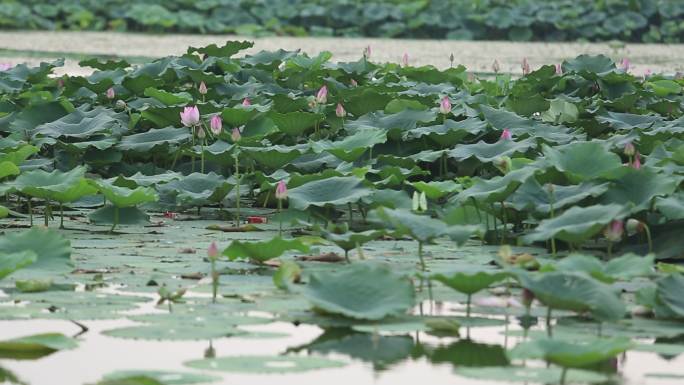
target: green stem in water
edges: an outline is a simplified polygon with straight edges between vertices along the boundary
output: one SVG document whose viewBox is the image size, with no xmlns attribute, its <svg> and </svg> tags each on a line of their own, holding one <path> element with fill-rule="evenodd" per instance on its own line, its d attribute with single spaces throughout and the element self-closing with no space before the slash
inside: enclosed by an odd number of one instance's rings
<svg viewBox="0 0 684 385">
<path fill-rule="evenodd" d="M 211 258 L 211 263 L 212 285 L 212 303 L 216 303 L 219 281 L 219 275 L 216 270 L 215 262 L 216 262 L 214 258 Z"/>
<path fill-rule="evenodd" d="M 551 307 L 547 307 L 546 322 L 547 333 L 548 337 L 552 337 L 552 328 L 551 321 L 552 313 L 552 309 Z"/>
<path fill-rule="evenodd" d="M 59 207 L 60 205 L 60 229 L 64 229 L 64 212 L 63 205 L 60 201 Z"/>
<path fill-rule="evenodd" d="M 350 263 L 350 260 L 348 255 L 349 251 L 349 250 L 346 249 L 344 250 L 345 254 L 345 259 L 347 263 Z"/>
<path fill-rule="evenodd" d="M 119 208 L 115 206 L 114 209 L 114 219 L 113 224 L 110 230 L 110 233 L 114 232 L 114 230 L 118 224 L 119 222 Z"/>
<path fill-rule="evenodd" d="M 237 213 L 236 220 L 236 224 L 235 226 L 236 228 L 240 226 L 240 180 L 241 178 L 239 172 L 239 156 L 235 155 L 235 171 L 237 184 L 236 187 L 236 209 Z"/>
<path fill-rule="evenodd" d="M 44 223 L 45 227 L 48 227 L 49 225 L 49 220 L 51 209 L 50 201 L 48 199 L 46 202 L 46 205 L 44 213 Z"/>
<path fill-rule="evenodd" d="M 507 215 L 504 201 L 502 199 L 501 204 L 502 212 L 503 228 L 502 239 L 501 244 L 502 244 L 507 241 L 506 240 L 507 217 Z"/>
<path fill-rule="evenodd" d="M 205 172 L 205 163 L 204 144 L 204 139 L 201 143 L 201 173 L 204 174 Z"/>
<path fill-rule="evenodd" d="M 644 223 L 644 229 L 646 234 L 648 245 L 648 252 L 651 253 L 653 252 L 653 246 L 652 237 L 649 226 L 648 225 Z"/>
<path fill-rule="evenodd" d="M 349 203 L 348 204 L 349 222 L 349 227 L 351 231 L 353 220 L 353 213 L 352 206 L 351 202 Z"/>
<path fill-rule="evenodd" d="M 560 385 L 565 385 L 566 381 L 567 373 L 568 369 L 567 367 L 563 367 L 562 369 L 560 381 Z"/>
<path fill-rule="evenodd" d="M 472 294 L 468 294 L 467 297 L 466 310 L 466 314 L 467 318 L 469 318 L 471 313 L 471 304 Z"/>
<path fill-rule="evenodd" d="M 192 133 L 192 149 L 193 147 L 191 158 L 191 172 L 194 172 L 195 170 L 195 155 L 194 150 L 195 140 L 195 136 L 194 132 L 190 132 Z"/>
<path fill-rule="evenodd" d="M 424 242 L 420 241 L 418 243 L 418 253 L 420 261 L 421 266 L 421 270 L 424 271 L 426 270 L 426 266 L 423 255 L 423 243 Z"/>
<path fill-rule="evenodd" d="M 30 221 L 30 225 L 32 228 L 33 224 L 33 220 L 32 205 L 32 198 L 30 197 L 28 197 L 28 209 Z"/>
<path fill-rule="evenodd" d="M 279 237 L 282 237 L 282 201 L 281 199 L 277 199 L 278 203 L 278 209 L 279 227 L 279 234 L 278 232 Z"/>
<path fill-rule="evenodd" d="M 609 242 L 607 248 L 607 255 L 608 259 L 612 258 L 612 252 L 613 242 Z"/>
</svg>

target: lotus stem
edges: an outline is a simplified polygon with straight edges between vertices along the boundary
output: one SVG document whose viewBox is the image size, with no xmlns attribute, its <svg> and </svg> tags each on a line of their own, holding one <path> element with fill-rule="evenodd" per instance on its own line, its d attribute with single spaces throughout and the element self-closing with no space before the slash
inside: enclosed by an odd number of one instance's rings
<svg viewBox="0 0 684 385">
<path fill-rule="evenodd" d="M 352 228 L 353 220 L 353 214 L 352 205 L 350 201 L 348 204 L 349 222 L 349 226 L 350 230 Z"/>
<path fill-rule="evenodd" d="M 119 207 L 114 206 L 114 219 L 113 224 L 110 230 L 110 233 L 113 233 L 119 222 Z"/>
<path fill-rule="evenodd" d="M 607 255 L 608 259 L 611 259 L 612 257 L 612 252 L 613 242 L 610 242 L 609 240 L 607 247 Z"/>
<path fill-rule="evenodd" d="M 420 261 L 421 266 L 421 270 L 424 271 L 426 270 L 426 266 L 423 255 L 423 243 L 424 242 L 420 241 L 418 243 L 418 253 Z"/>
<path fill-rule="evenodd" d="M 46 205 L 44 213 L 44 223 L 45 227 L 48 227 L 49 225 L 49 219 L 51 208 L 50 201 L 48 200 L 46 200 Z"/>
<path fill-rule="evenodd" d="M 347 263 L 351 263 L 348 255 L 349 254 L 349 250 L 346 249 L 344 250 L 345 254 L 345 259 Z"/>
<path fill-rule="evenodd" d="M 32 228 L 33 224 L 33 220 L 32 203 L 32 198 L 29 196 L 27 200 L 28 200 L 28 209 L 30 221 L 30 225 Z"/>
<path fill-rule="evenodd" d="M 551 316 L 552 318 L 552 309 L 549 305 L 547 308 L 546 321 L 547 334 L 550 339 L 553 335 L 552 330 Z"/>
<path fill-rule="evenodd" d="M 472 294 L 467 294 L 466 310 L 466 314 L 467 318 L 470 318 L 471 310 L 471 306 Z"/>
<path fill-rule="evenodd" d="M 219 276 L 218 272 L 216 270 L 216 260 L 213 258 L 211 258 L 211 263 L 212 285 L 212 303 L 216 303 L 217 293 L 218 292 Z"/>
<path fill-rule="evenodd" d="M 560 385 L 565 385 L 566 381 L 566 378 L 568 369 L 567 367 L 563 367 L 562 369 L 560 381 Z"/>
<path fill-rule="evenodd" d="M 63 203 L 60 202 L 59 206 L 60 208 L 60 229 L 64 229 L 64 214 Z"/>
<path fill-rule="evenodd" d="M 502 244 L 507 241 L 506 240 L 507 217 L 507 215 L 504 200 L 501 201 L 502 214 L 503 226 L 503 230 L 501 244 Z"/>
<path fill-rule="evenodd" d="M 552 220 L 555 216 L 555 207 L 554 209 L 555 197 L 554 190 L 550 189 L 549 193 L 550 201 L 550 217 Z M 552 255 L 555 259 L 557 250 L 556 245 L 555 237 L 551 237 L 551 243 Z"/>
<path fill-rule="evenodd" d="M 193 149 L 192 153 L 191 158 L 191 172 L 194 172 L 195 170 L 195 154 Z M 192 133 L 192 146 L 194 149 L 195 143 L 195 135 L 193 131 Z"/>
<path fill-rule="evenodd" d="M 279 237 L 282 237 L 282 199 L 277 199 L 278 205 L 278 209 L 279 227 L 279 234 L 278 232 Z"/>
<path fill-rule="evenodd" d="M 651 253 L 653 252 L 653 246 L 652 237 L 650 229 L 650 227 L 646 224 L 642 222 L 644 226 L 644 230 L 646 234 L 648 245 L 648 252 Z"/>
<path fill-rule="evenodd" d="M 236 222 L 235 228 L 239 227 L 240 223 L 240 181 L 241 177 L 239 171 L 239 157 L 237 154 L 235 157 L 235 172 L 237 184 L 236 187 L 236 209 L 237 213 L 236 218 Z"/>
<path fill-rule="evenodd" d="M 201 145 L 201 173 L 204 174 L 205 172 L 205 163 L 204 144 L 204 140 L 202 140 Z"/>
</svg>

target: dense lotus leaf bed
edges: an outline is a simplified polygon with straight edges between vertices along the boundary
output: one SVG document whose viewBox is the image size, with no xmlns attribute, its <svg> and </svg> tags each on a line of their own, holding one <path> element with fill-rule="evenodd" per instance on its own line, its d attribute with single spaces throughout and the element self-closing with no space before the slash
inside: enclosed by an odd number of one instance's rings
<svg viewBox="0 0 684 385">
<path fill-rule="evenodd" d="M 333 63 L 326 52 L 314 58 L 298 52 L 262 52 L 252 56 L 236 57 L 249 42 L 229 42 L 223 47 L 190 48 L 187 54 L 133 67 L 124 61 L 82 62 L 97 69 L 90 77 L 50 76 L 57 62 L 30 68 L 21 65 L 0 73 L 0 216 L 4 234 L 0 238 L 0 366 L 0 380 L 11 383 L 47 383 L 60 373 L 74 383 L 180 384 L 219 381 L 262 384 L 272 372 L 284 383 L 313 383 L 339 377 L 342 372 L 370 382 L 374 372 L 384 372 L 375 382 L 393 381 L 392 373 L 415 373 L 445 381 L 490 381 L 546 383 L 614 383 L 683 376 L 676 357 L 683 352 L 684 240 L 682 80 L 664 74 L 636 77 L 604 56 L 583 56 L 512 79 L 507 73 L 478 79 L 459 66 L 446 70 L 369 62 Z M 105 352 L 127 351 L 107 358 L 92 356 L 93 345 Z M 89 362 L 91 371 L 78 371 L 75 362 Z"/>
</svg>

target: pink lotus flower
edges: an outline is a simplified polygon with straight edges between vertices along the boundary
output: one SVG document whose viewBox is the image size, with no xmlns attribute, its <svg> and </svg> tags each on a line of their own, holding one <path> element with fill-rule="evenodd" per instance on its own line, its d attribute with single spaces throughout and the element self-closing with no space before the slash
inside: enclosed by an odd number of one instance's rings
<svg viewBox="0 0 684 385">
<path fill-rule="evenodd" d="M 628 72 L 630 70 L 631 66 L 631 64 L 628 58 L 623 58 L 621 62 L 620 67 L 624 72 Z"/>
<path fill-rule="evenodd" d="M 212 117 L 210 121 L 210 128 L 213 134 L 215 135 L 219 135 L 222 131 L 222 121 L 221 116 L 217 114 Z"/>
<path fill-rule="evenodd" d="M 202 81 L 199 86 L 198 89 L 199 93 L 203 95 L 206 95 L 208 91 L 207 88 L 206 84 Z"/>
<path fill-rule="evenodd" d="M 631 167 L 637 170 L 639 170 L 642 166 L 640 158 L 640 154 L 637 152 L 636 151 L 634 159 L 631 165 Z"/>
<path fill-rule="evenodd" d="M 511 131 L 507 128 L 505 128 L 502 132 L 500 136 L 500 140 L 512 140 L 512 135 Z"/>
<path fill-rule="evenodd" d="M 316 98 L 316 102 L 320 104 L 325 104 L 327 101 L 328 90 L 326 85 L 323 85 L 319 90 L 317 93 Z"/>
<path fill-rule="evenodd" d="M 500 70 L 500 66 L 499 62 L 495 59 L 493 63 L 492 64 L 492 70 L 494 73 L 498 73 Z"/>
<path fill-rule="evenodd" d="M 242 102 L 242 106 L 250 106 L 251 104 L 251 102 L 249 98 L 244 98 Z"/>
<path fill-rule="evenodd" d="M 525 57 L 522 62 L 521 66 L 523 74 L 523 75 L 527 75 L 531 72 L 531 68 L 528 59 Z"/>
<path fill-rule="evenodd" d="M 190 107 L 184 107 L 184 111 L 180 112 L 180 116 L 181 122 L 184 126 L 189 127 L 193 127 L 199 124 L 200 118 L 199 109 L 195 106 Z"/>
<path fill-rule="evenodd" d="M 402 58 L 402 63 L 404 67 L 408 67 L 409 63 L 409 57 L 408 53 L 404 53 L 403 57 Z"/>
<path fill-rule="evenodd" d="M 624 231 L 623 221 L 619 220 L 613 220 L 604 230 L 603 235 L 611 242 L 615 242 L 620 241 L 623 235 Z"/>
<path fill-rule="evenodd" d="M 241 133 L 239 128 L 238 127 L 234 127 L 231 134 L 231 138 L 233 142 L 238 142 L 241 138 Z"/>
<path fill-rule="evenodd" d="M 447 96 L 444 96 L 441 100 L 439 109 L 441 114 L 448 114 L 451 112 L 452 108 L 451 102 Z"/>
<path fill-rule="evenodd" d="M 219 256 L 219 252 L 218 247 L 215 241 L 212 241 L 212 242 L 208 248 L 207 250 L 207 254 L 210 259 L 215 259 Z"/>
<path fill-rule="evenodd" d="M 13 65 L 9 63 L 0 63 L 0 71 L 6 71 L 14 67 L 13 66 Z"/>
<path fill-rule="evenodd" d="M 339 104 L 338 102 L 335 112 L 337 117 L 344 118 L 346 115 L 346 111 L 340 102 Z"/>
<path fill-rule="evenodd" d="M 555 66 L 555 69 L 556 75 L 562 75 L 563 73 L 562 65 L 559 63 L 558 62 Z"/>
<path fill-rule="evenodd" d="M 627 142 L 624 147 L 624 149 L 623 151 L 626 156 L 630 156 L 630 157 L 635 155 L 636 151 L 635 146 L 631 143 L 633 142 Z"/>
<path fill-rule="evenodd" d="M 286 184 L 284 180 L 280 180 L 277 184 L 276 186 L 275 197 L 276 199 L 281 200 L 287 199 L 288 192 Z"/>
<path fill-rule="evenodd" d="M 107 89 L 106 94 L 106 98 L 110 100 L 114 99 L 116 96 L 115 90 L 111 87 Z"/>
<path fill-rule="evenodd" d="M 350 82 L 351 86 L 355 87 L 359 85 L 358 84 L 356 80 L 355 79 L 351 79 Z"/>
</svg>

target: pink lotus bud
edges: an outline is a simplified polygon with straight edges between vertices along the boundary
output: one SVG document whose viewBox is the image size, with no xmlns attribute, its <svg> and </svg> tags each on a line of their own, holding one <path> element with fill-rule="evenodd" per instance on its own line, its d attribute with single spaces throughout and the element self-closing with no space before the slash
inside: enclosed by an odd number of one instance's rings
<svg viewBox="0 0 684 385">
<path fill-rule="evenodd" d="M 215 135 L 219 135 L 222 131 L 222 121 L 221 116 L 217 114 L 212 117 L 210 121 L 210 128 L 213 134 Z"/>
<path fill-rule="evenodd" d="M 556 75 L 562 75 L 563 73 L 562 65 L 559 63 L 558 62 L 555 66 L 555 71 Z"/>
<path fill-rule="evenodd" d="M 402 63 L 404 67 L 408 67 L 409 65 L 409 57 L 408 53 L 404 53 L 403 57 L 402 58 Z"/>
<path fill-rule="evenodd" d="M 494 73 L 498 73 L 500 70 L 500 66 L 499 62 L 495 59 L 493 63 L 492 64 L 492 70 Z"/>
<path fill-rule="evenodd" d="M 451 112 L 452 108 L 451 102 L 447 96 L 445 96 L 441 99 L 440 103 L 440 107 L 439 109 L 441 114 L 448 114 Z"/>
<path fill-rule="evenodd" d="M 316 102 L 321 104 L 325 104 L 327 102 L 327 98 L 328 90 L 326 85 L 323 85 L 319 90 L 316 96 Z"/>
<path fill-rule="evenodd" d="M 531 72 L 531 68 L 528 59 L 525 57 L 522 62 L 521 68 L 522 68 L 523 75 L 527 75 Z"/>
<path fill-rule="evenodd" d="M 630 236 L 640 232 L 644 231 L 645 227 L 644 223 L 636 219 L 632 218 L 629 218 L 626 223 L 625 228 L 627 232 Z"/>
<path fill-rule="evenodd" d="M 244 98 L 242 102 L 242 106 L 250 106 L 251 104 L 251 102 L 249 98 Z"/>
<path fill-rule="evenodd" d="M 212 242 L 208 248 L 207 250 L 207 254 L 210 259 L 215 259 L 219 256 L 219 252 L 218 247 L 215 241 L 212 241 Z"/>
<path fill-rule="evenodd" d="M 197 137 L 200 139 L 204 139 L 206 136 L 205 130 L 200 126 L 197 126 Z"/>
<path fill-rule="evenodd" d="M 364 48 L 363 53 L 364 58 L 369 59 L 371 55 L 371 46 L 369 45 Z"/>
<path fill-rule="evenodd" d="M 512 140 L 512 135 L 511 131 L 507 128 L 505 128 L 502 132 L 500 136 L 500 140 Z"/>
<path fill-rule="evenodd" d="M 631 143 L 633 142 L 627 142 L 624 147 L 624 149 L 623 151 L 626 156 L 630 156 L 630 157 L 635 155 L 636 151 L 635 146 Z"/>
<path fill-rule="evenodd" d="M 346 116 L 346 111 L 340 102 L 339 104 L 338 102 L 335 112 L 337 117 L 338 117 L 342 118 Z"/>
<path fill-rule="evenodd" d="M 199 85 L 198 89 L 199 93 L 203 95 L 206 95 L 208 90 L 207 89 L 206 85 L 203 80 Z"/>
<path fill-rule="evenodd" d="M 0 71 L 6 71 L 14 67 L 13 66 L 11 63 L 10 63 L 0 63 Z"/>
<path fill-rule="evenodd" d="M 648 79 L 647 78 L 651 76 L 652 74 L 652 70 L 650 69 L 646 69 L 644 73 L 643 78 L 644 81 Z"/>
<path fill-rule="evenodd" d="M 620 67 L 624 72 L 628 72 L 630 70 L 631 66 L 631 64 L 628 58 L 623 58 L 621 62 Z"/>
<path fill-rule="evenodd" d="M 241 138 L 241 133 L 239 128 L 238 127 L 234 127 L 231 134 L 231 138 L 233 142 L 238 142 Z"/>
<path fill-rule="evenodd" d="M 111 87 L 107 89 L 106 94 L 106 98 L 110 100 L 114 99 L 116 96 L 115 90 Z"/>
<path fill-rule="evenodd" d="M 351 79 L 350 82 L 351 86 L 355 87 L 359 85 L 358 84 L 356 80 L 355 79 Z"/>
<path fill-rule="evenodd" d="M 619 220 L 613 220 L 604 230 L 603 235 L 611 242 L 619 242 L 622 237 L 624 232 L 623 221 Z"/>
<path fill-rule="evenodd" d="M 288 192 L 286 184 L 284 180 L 280 180 L 277 184 L 276 186 L 275 197 L 276 199 L 281 200 L 287 199 Z"/>
<path fill-rule="evenodd" d="M 181 122 L 184 126 L 189 127 L 193 127 L 199 124 L 200 118 L 200 114 L 198 109 L 195 105 L 191 107 L 185 107 L 183 112 L 180 113 Z"/>
<path fill-rule="evenodd" d="M 634 158 L 633 163 L 632 161 L 631 167 L 637 170 L 639 170 L 641 167 L 642 166 L 640 158 L 640 154 L 637 152 L 636 151 Z"/>
</svg>

